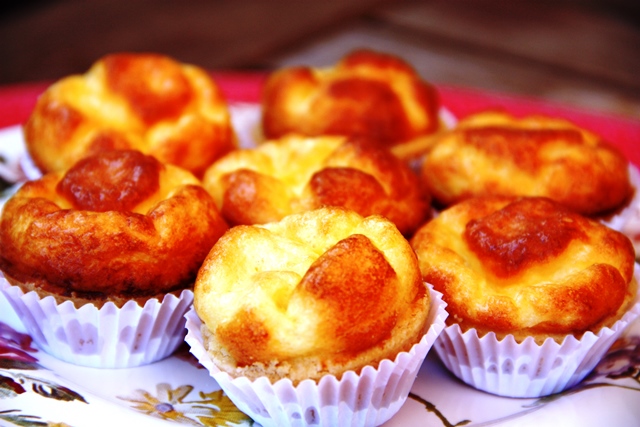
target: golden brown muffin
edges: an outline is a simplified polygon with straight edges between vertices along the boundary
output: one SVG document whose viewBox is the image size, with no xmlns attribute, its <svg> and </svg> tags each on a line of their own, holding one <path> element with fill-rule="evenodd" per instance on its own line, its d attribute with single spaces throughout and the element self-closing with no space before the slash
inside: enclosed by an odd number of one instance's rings
<svg viewBox="0 0 640 427">
<path fill-rule="evenodd" d="M 387 146 L 406 143 L 416 138 L 434 133 L 440 127 L 438 119 L 439 102 L 434 88 L 422 79 L 409 64 L 394 55 L 365 50 L 359 50 L 346 55 L 340 62 L 329 68 L 293 67 L 278 70 L 270 75 L 263 90 L 261 103 L 263 111 L 263 131 L 267 139 L 277 139 L 291 132 L 308 136 L 337 135 L 364 137 L 378 141 Z"/>
<path fill-rule="evenodd" d="M 381 213 L 395 223 L 402 233 L 408 233 L 416 229 L 428 215 L 430 199 L 421 189 L 418 177 L 407 165 L 378 145 L 361 139 L 355 140 L 340 136 L 306 137 L 290 135 L 277 140 L 273 140 L 250 150 L 237 150 L 220 159 L 209 168 L 203 178 L 203 186 L 212 194 L 221 213 L 230 224 L 257 224 L 280 220 L 287 215 L 326 206 L 342 206 L 356 211 L 364 216 Z"/>
<path fill-rule="evenodd" d="M 483 112 L 468 117 L 460 121 L 456 129 L 444 134 L 425 157 L 422 166 L 422 179 L 433 197 L 441 205 L 446 207 L 471 197 L 496 195 L 509 196 L 537 196 L 550 198 L 584 215 L 594 215 L 618 208 L 626 203 L 632 194 L 627 159 L 614 147 L 606 143 L 599 137 L 564 120 L 538 116 L 532 116 L 519 119 L 503 112 Z"/>
<path fill-rule="evenodd" d="M 232 227 L 213 247 L 197 277 L 194 293 L 194 308 L 203 322 L 202 331 L 206 348 L 218 367 L 233 376 L 246 376 L 251 379 L 266 375 L 272 382 L 286 376 L 295 383 L 303 379 L 318 379 L 327 373 L 339 377 L 347 370 L 359 371 L 365 365 L 375 365 L 382 359 L 395 357 L 398 351 L 407 351 L 423 335 L 430 304 L 429 291 L 421 279 L 416 257 L 408 243 L 391 222 L 380 216 L 363 217 L 354 212 L 340 208 L 324 208 L 290 216 L 278 222 L 261 225 Z"/>
<path fill-rule="evenodd" d="M 213 200 L 191 173 L 171 165 L 163 165 L 154 158 L 135 151 L 105 151 L 83 159 L 65 173 L 51 173 L 38 180 L 25 183 L 5 205 L 0 224 L 0 267 L 9 280 L 31 290 L 86 302 L 122 301 L 139 298 L 143 299 L 192 286 L 198 269 L 212 246 L 228 227 L 218 212 Z"/>
<path fill-rule="evenodd" d="M 106 149 L 134 149 L 154 156 L 164 163 L 174 164 L 190 171 L 199 177 L 215 159 L 235 148 L 236 142 L 226 101 L 216 84 L 204 70 L 195 66 L 181 63 L 163 55 L 136 53 L 119 53 L 105 56 L 96 62 L 87 73 L 63 78 L 48 88 L 40 97 L 24 128 L 26 146 L 36 165 L 44 172 L 66 170 L 83 157 Z"/>
<path fill-rule="evenodd" d="M 637 284 L 634 278 L 634 251 L 630 240 L 622 234 L 544 198 L 483 197 L 467 200 L 445 210 L 436 218 L 419 229 L 410 242 L 418 257 L 423 278 L 442 293 L 450 314 L 449 323 L 458 323 L 462 329 L 476 328 L 480 336 L 492 330 L 499 336 L 512 333 L 518 341 L 530 335 L 540 341 L 549 336 L 561 340 L 565 335 L 572 334 L 578 337 L 588 330 L 595 331 L 614 322 L 626 311 L 636 294 Z"/>
</svg>

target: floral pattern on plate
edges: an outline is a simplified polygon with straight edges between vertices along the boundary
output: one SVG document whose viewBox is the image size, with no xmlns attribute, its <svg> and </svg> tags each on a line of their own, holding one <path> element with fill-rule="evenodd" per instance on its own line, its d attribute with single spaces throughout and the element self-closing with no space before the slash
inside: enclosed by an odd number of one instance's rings
<svg viewBox="0 0 640 427">
<path fill-rule="evenodd" d="M 0 424 L 24 426 L 66 425 L 79 427 L 92 424 L 65 419 L 65 406 L 71 402 L 85 406 L 85 413 L 91 406 L 91 415 L 87 421 L 103 416 L 108 417 L 114 407 L 124 408 L 130 417 L 142 413 L 148 420 L 146 425 L 162 425 L 167 422 L 177 425 L 206 426 L 254 426 L 253 421 L 239 411 L 183 346 L 169 359 L 144 367 L 125 369 L 101 369 L 77 367 L 58 360 L 34 348 L 30 337 L 5 323 L 0 323 Z M 559 404 L 564 400 L 592 389 L 617 389 L 626 391 L 628 401 L 640 400 L 640 324 L 636 323 L 631 331 L 617 342 L 589 376 L 577 386 L 558 394 L 538 399 L 510 399 L 486 394 L 457 383 L 432 355 L 427 359 L 403 410 L 386 425 L 486 426 L 501 424 L 508 421 L 525 420 L 548 406 Z M 455 389 L 458 398 L 471 402 L 475 399 L 485 400 L 496 408 L 509 407 L 504 415 L 494 412 L 494 417 L 484 419 L 491 412 L 479 413 L 473 404 L 453 412 L 445 400 Z M 44 399 L 52 401 L 55 405 L 41 405 Z M 33 397 L 28 401 L 19 399 L 24 394 Z M 139 376 L 131 373 L 142 370 L 148 371 Z M 100 380 L 108 376 L 112 381 L 105 383 Z M 70 374 L 76 370 L 84 371 L 76 375 Z"/>
</svg>

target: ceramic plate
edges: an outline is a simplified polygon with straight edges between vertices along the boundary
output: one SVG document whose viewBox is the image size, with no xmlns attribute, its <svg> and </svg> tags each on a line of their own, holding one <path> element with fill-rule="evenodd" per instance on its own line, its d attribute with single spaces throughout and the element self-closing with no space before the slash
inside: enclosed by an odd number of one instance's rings
<svg viewBox="0 0 640 427">
<path fill-rule="evenodd" d="M 53 425 L 79 427 L 100 425 L 173 426 L 226 426 L 255 424 L 231 403 L 205 369 L 200 366 L 184 344 L 172 357 L 150 365 L 128 369 L 99 369 L 76 366 L 60 361 L 37 349 L 2 294 L 0 294 L 0 425 L 37 426 Z M 578 386 L 556 395 L 538 399 L 514 399 L 495 396 L 475 390 L 457 380 L 441 364 L 434 351 L 430 352 L 403 407 L 385 426 L 531 426 L 637 426 L 640 419 L 640 321 L 633 324 L 591 374 Z M 37 177 L 38 172 L 30 163 L 24 149 L 20 128 L 15 126 L 0 131 L 0 174 L 7 180 L 13 182 Z M 239 137 L 242 146 L 250 146 L 257 137 L 259 113 L 253 105 L 233 104 L 232 109 L 234 120 L 242 125 Z M 4 191 L 3 198 L 8 197 L 15 187 Z"/>
</svg>

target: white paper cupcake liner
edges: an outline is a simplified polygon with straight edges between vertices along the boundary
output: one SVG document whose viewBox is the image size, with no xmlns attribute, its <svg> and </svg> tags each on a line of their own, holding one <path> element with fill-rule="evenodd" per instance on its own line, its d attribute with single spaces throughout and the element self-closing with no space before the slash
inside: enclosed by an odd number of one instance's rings
<svg viewBox="0 0 640 427">
<path fill-rule="evenodd" d="M 24 293 L 20 287 L 11 285 L 0 272 L 0 290 L 11 305 L 38 347 L 54 357 L 73 364 L 99 368 L 124 368 L 140 366 L 158 361 L 171 355 L 183 341 L 186 332 L 184 315 L 193 303 L 193 291 L 184 289 L 179 296 L 168 294 L 160 301 L 155 298 L 149 299 L 142 307 L 134 301 L 129 301 L 120 308 L 109 301 L 99 309 L 94 304 L 86 304 L 78 308 L 69 300 L 58 305 L 53 297 L 40 298 L 35 291 Z"/>
<path fill-rule="evenodd" d="M 229 110 L 232 123 L 235 130 L 239 148 L 244 149 L 256 148 L 265 138 L 262 132 L 262 126 L 261 122 L 262 116 L 260 105 L 253 103 L 229 103 Z"/>
<path fill-rule="evenodd" d="M 619 338 L 629 324 L 640 316 L 640 291 L 631 307 L 622 318 L 610 327 L 605 327 L 596 333 L 590 332 L 585 333 L 580 340 L 570 335 L 561 344 L 550 338 L 541 345 L 536 343 L 531 336 L 518 344 L 512 334 L 499 341 L 493 332 L 479 338 L 476 329 L 470 329 L 463 333 L 457 324 L 447 326 L 437 339 L 434 347 L 444 366 L 453 374 L 467 384 L 479 390 L 506 397 L 528 398 L 541 397 L 560 392 L 577 384 L 587 376 L 604 356 L 613 343 Z M 636 263 L 635 276 L 640 279 L 640 269 Z"/>
<path fill-rule="evenodd" d="M 629 170 L 630 183 L 635 190 L 634 196 L 628 205 L 620 212 L 602 222 L 609 227 L 622 233 L 629 237 L 633 244 L 636 252 L 636 259 L 640 259 L 640 170 L 634 165 L 630 163 Z"/>
<path fill-rule="evenodd" d="M 445 326 L 447 314 L 441 294 L 430 289 L 432 301 L 427 323 L 428 328 L 421 340 L 408 351 L 399 353 L 394 360 L 383 360 L 378 367 L 367 366 L 358 374 L 348 370 L 339 381 L 334 375 L 325 375 L 319 382 L 304 380 L 296 386 L 287 378 L 271 383 L 265 376 L 253 381 L 245 377 L 234 378 L 218 369 L 204 347 L 200 328 L 202 323 L 193 308 L 186 314 L 187 342 L 191 347 L 191 352 L 210 373 L 226 394 L 240 410 L 265 427 L 270 426 L 284 427 L 289 426 L 378 426 L 390 419 L 404 404 L 426 355 Z"/>
</svg>

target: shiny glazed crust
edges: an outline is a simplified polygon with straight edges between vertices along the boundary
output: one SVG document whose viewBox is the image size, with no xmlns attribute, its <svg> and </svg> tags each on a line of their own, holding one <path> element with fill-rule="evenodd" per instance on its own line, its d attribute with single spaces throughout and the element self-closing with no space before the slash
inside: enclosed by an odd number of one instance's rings
<svg viewBox="0 0 640 427">
<path fill-rule="evenodd" d="M 155 54 L 120 53 L 105 56 L 96 62 L 87 73 L 63 78 L 48 88 L 40 97 L 24 128 L 27 148 L 36 165 L 44 172 L 66 170 L 82 157 L 107 149 L 135 149 L 154 156 L 163 162 L 180 166 L 199 177 L 215 159 L 235 148 L 236 143 L 226 102 L 216 84 L 204 70 L 196 66 L 180 63 L 168 57 Z"/>
<path fill-rule="evenodd" d="M 155 295 L 192 286 L 198 269 L 213 244 L 228 228 L 210 196 L 191 173 L 170 165 L 163 166 L 154 158 L 135 151 L 106 151 L 84 159 L 66 173 L 51 173 L 38 180 L 25 183 L 5 205 L 0 225 L 0 268 L 13 281 L 46 293 L 70 298 L 104 300 Z"/>
<path fill-rule="evenodd" d="M 378 145 L 361 140 L 354 140 L 339 136 L 309 137 L 290 135 L 280 139 L 271 141 L 251 150 L 238 150 L 228 154 L 209 168 L 203 178 L 203 185 L 213 196 L 221 212 L 230 224 L 257 224 L 280 220 L 287 215 L 326 206 L 341 206 L 354 210 L 364 216 L 381 214 L 393 221 L 402 233 L 408 233 L 416 229 L 428 216 L 430 198 L 421 189 L 418 177 L 407 165 Z"/>
<path fill-rule="evenodd" d="M 363 217 L 354 212 L 338 208 L 324 208 L 287 217 L 279 222 L 258 226 L 238 226 L 231 229 L 213 247 L 197 277 L 194 294 L 194 307 L 204 325 L 205 346 L 220 368 L 234 376 L 267 377 L 275 381 L 285 376 L 295 382 L 307 378 L 316 379 L 326 374 L 340 375 L 349 368 L 357 371 L 365 365 L 374 364 L 385 358 L 393 359 L 399 351 L 408 350 L 423 335 L 430 304 L 429 292 L 421 279 L 416 257 L 406 240 L 389 221 L 379 216 Z"/>
<path fill-rule="evenodd" d="M 406 142 L 415 138 L 435 132 L 438 128 L 438 102 L 435 90 L 431 85 L 421 79 L 409 64 L 395 56 L 367 50 L 358 50 L 344 57 L 339 63 L 327 68 L 297 67 L 285 68 L 274 72 L 268 79 L 263 90 L 262 101 L 264 134 L 269 139 L 278 138 L 289 133 L 298 133 L 308 136 L 331 135 L 361 136 L 380 141 L 389 146 Z"/>
<path fill-rule="evenodd" d="M 616 148 L 606 143 L 597 136 L 564 120 L 538 116 L 532 116 L 519 119 L 503 112 L 485 112 L 470 116 L 459 122 L 457 128 L 441 136 L 430 153 L 426 155 L 422 167 L 422 179 L 434 198 L 445 207 L 474 196 L 534 196 L 549 197 L 584 215 L 595 215 L 620 207 L 632 196 L 632 190 L 628 170 L 628 161 Z"/>
<path fill-rule="evenodd" d="M 452 323 L 459 323 L 463 330 L 476 327 L 480 335 L 492 331 L 499 335 L 513 334 L 518 340 L 530 335 L 540 340 L 550 336 L 560 340 L 567 334 L 579 335 L 588 330 L 597 331 L 601 326 L 610 325 L 626 311 L 636 294 L 637 283 L 633 277 L 634 251 L 630 241 L 626 236 L 599 223 L 574 213 L 546 198 L 524 198 L 488 197 L 467 200 L 443 211 L 439 216 L 419 229 L 410 242 L 418 257 L 423 278 L 443 294 Z"/>
</svg>

